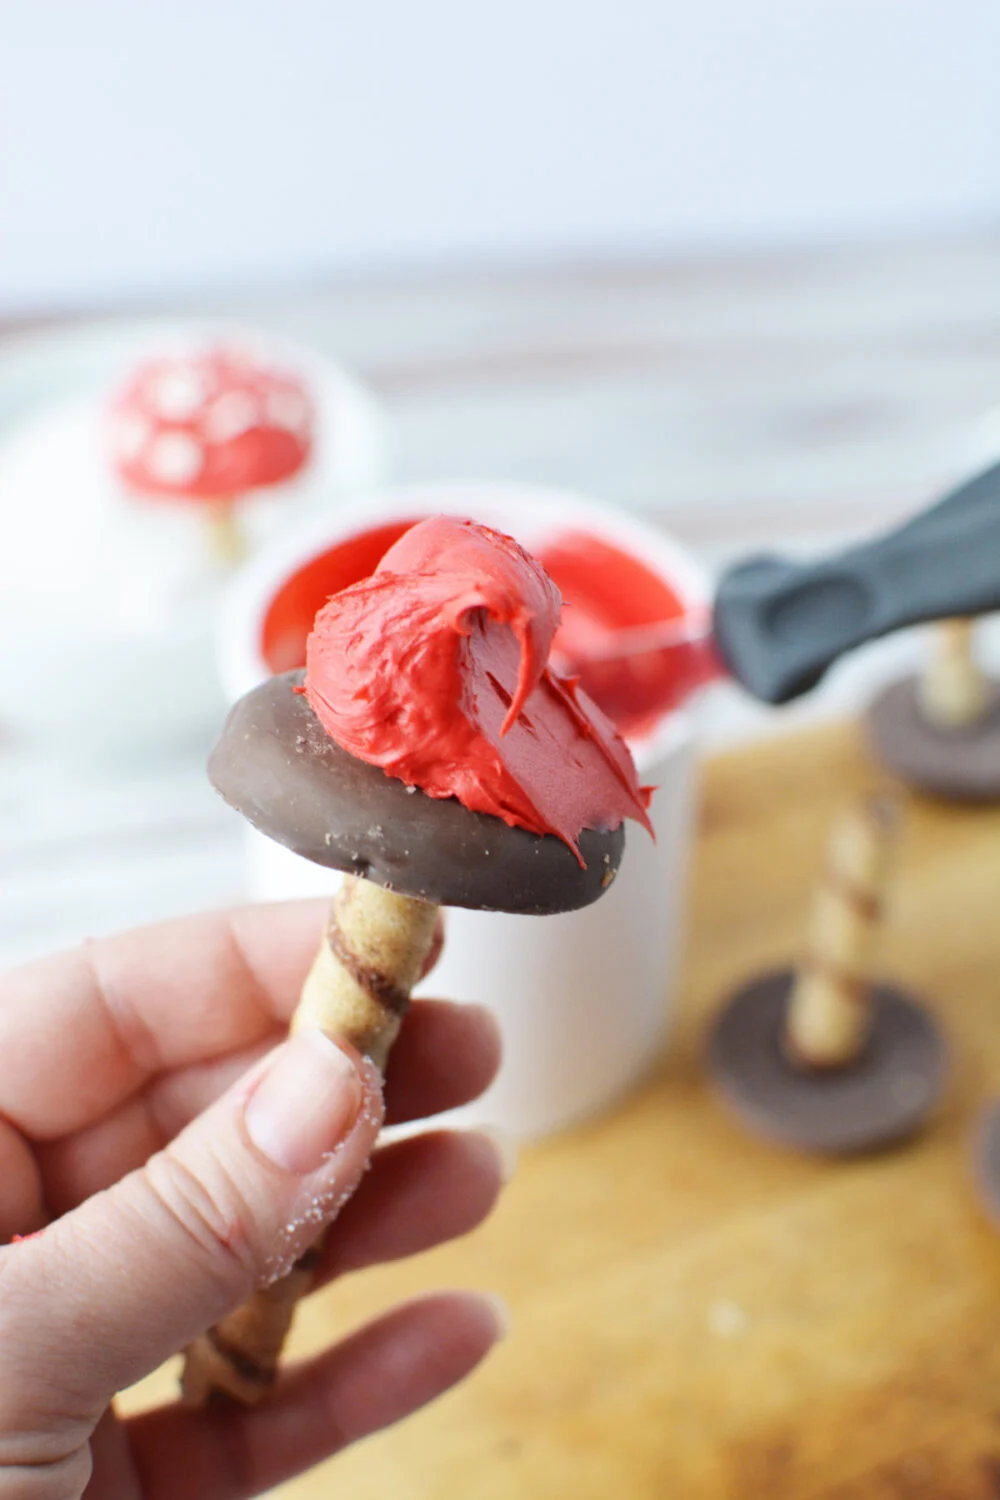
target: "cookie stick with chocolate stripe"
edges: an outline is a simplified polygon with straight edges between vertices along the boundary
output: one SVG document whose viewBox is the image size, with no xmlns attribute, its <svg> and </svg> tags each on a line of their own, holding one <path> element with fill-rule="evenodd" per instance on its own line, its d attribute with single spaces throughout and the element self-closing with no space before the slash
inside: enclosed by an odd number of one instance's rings
<svg viewBox="0 0 1000 1500">
<path fill-rule="evenodd" d="M 812 922 L 805 953 L 795 977 L 788 1003 L 785 1046 L 792 1060 L 804 1068 L 818 1070 L 847 1066 L 856 1060 L 866 1045 L 872 1021 L 869 991 L 869 977 L 894 838 L 899 819 L 899 804 L 885 795 L 859 800 L 840 818 L 833 829 L 827 863 L 813 903 Z"/>
<path fill-rule="evenodd" d="M 541 915 L 577 909 L 597 899 L 613 882 L 624 846 L 623 818 L 630 815 L 647 826 L 646 800 L 624 745 L 597 709 L 546 667 L 559 609 L 559 595 L 541 568 L 510 539 L 468 523 L 435 517 L 414 527 L 387 555 L 374 577 L 328 601 L 310 638 L 307 674 L 273 678 L 234 706 L 208 770 L 217 790 L 257 828 L 307 858 L 347 872 L 327 933 L 303 990 L 294 1026 L 319 1025 L 351 1042 L 382 1068 L 433 937 L 437 908 L 446 905 Z M 313 1267 L 300 1262 L 289 1277 L 265 1290 L 190 1347 L 182 1386 L 187 1400 L 199 1404 L 220 1393 L 250 1403 L 272 1384 L 295 1300 L 309 1289 Z"/>
<path fill-rule="evenodd" d="M 869 969 L 878 932 L 893 835 L 898 821 L 898 804 L 885 796 L 871 796 L 850 807 L 833 829 L 827 867 L 820 883 L 807 950 L 798 971 L 780 970 L 750 982 L 728 1003 L 717 1020 L 710 1041 L 710 1068 L 722 1095 L 752 1130 L 786 1144 L 829 1154 L 849 1154 L 884 1146 L 916 1131 L 937 1099 L 943 1078 L 943 1046 L 935 1024 L 919 1003 L 893 986 L 872 982 Z"/>
<path fill-rule="evenodd" d="M 327 932 L 306 979 L 291 1027 L 292 1032 L 313 1025 L 340 1036 L 370 1058 L 382 1071 L 433 939 L 437 907 L 347 876 L 333 903 Z M 188 1403 L 201 1406 L 213 1395 L 225 1394 L 245 1404 L 256 1404 L 274 1382 L 280 1355 L 298 1301 L 309 1292 L 323 1252 L 321 1241 L 302 1256 L 289 1273 L 258 1292 L 226 1320 L 209 1331 L 187 1350 L 181 1390 Z"/>
<path fill-rule="evenodd" d="M 932 651 L 918 689 L 921 707 L 927 718 L 941 727 L 963 728 L 980 720 L 990 710 L 995 695 L 992 685 L 977 661 L 973 645 L 973 622 L 967 619 L 955 618 L 940 623 L 935 630 Z"/>
</svg>

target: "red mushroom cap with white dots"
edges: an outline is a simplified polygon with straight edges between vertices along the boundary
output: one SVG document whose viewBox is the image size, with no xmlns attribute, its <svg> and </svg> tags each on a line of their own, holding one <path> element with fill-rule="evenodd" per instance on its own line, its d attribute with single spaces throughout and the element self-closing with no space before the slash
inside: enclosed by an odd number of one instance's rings
<svg viewBox="0 0 1000 1500">
<path fill-rule="evenodd" d="M 314 408 L 307 388 L 297 376 L 261 366 L 236 350 L 214 349 L 185 356 L 162 357 L 142 365 L 112 403 L 110 429 L 112 459 L 118 475 L 129 488 L 145 494 L 192 501 L 207 501 L 230 498 L 289 479 L 307 462 L 313 446 Z"/>
</svg>

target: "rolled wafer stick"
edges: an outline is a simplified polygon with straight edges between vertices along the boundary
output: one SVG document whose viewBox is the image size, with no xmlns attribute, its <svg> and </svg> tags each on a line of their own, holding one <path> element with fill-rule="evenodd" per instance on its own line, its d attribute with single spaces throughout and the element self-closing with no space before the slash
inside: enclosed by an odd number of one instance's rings
<svg viewBox="0 0 1000 1500">
<path fill-rule="evenodd" d="M 205 529 L 209 551 L 214 561 L 225 567 L 233 567 L 243 561 L 248 551 L 247 537 L 239 515 L 235 498 L 226 498 L 212 501 L 206 504 Z"/>
<path fill-rule="evenodd" d="M 856 1060 L 865 1047 L 871 1023 L 869 995 L 871 957 L 878 934 L 881 904 L 899 812 L 898 802 L 885 794 L 868 797 L 849 809 L 833 829 L 828 864 L 815 901 L 806 954 L 796 974 L 789 1001 L 784 1042 L 789 1059 L 802 1068 L 819 1070 L 841 1068 Z"/>
<path fill-rule="evenodd" d="M 933 649 L 925 671 L 918 683 L 918 700 L 923 714 L 934 725 L 942 729 L 961 728 L 974 724 L 986 714 L 992 702 L 991 686 L 976 660 L 973 647 L 973 623 L 966 619 L 952 619 L 941 624 L 935 629 Z"/>
<path fill-rule="evenodd" d="M 382 1071 L 433 942 L 438 906 L 347 876 L 334 900 L 327 932 L 305 981 L 291 1031 L 314 1025 L 351 1043 Z M 187 1348 L 181 1384 L 183 1398 L 189 1405 L 202 1406 L 214 1398 L 227 1397 L 251 1405 L 265 1397 L 275 1381 L 281 1353 L 298 1300 L 310 1291 L 322 1251 L 322 1236 L 287 1276 L 256 1292 L 250 1300 Z"/>
</svg>

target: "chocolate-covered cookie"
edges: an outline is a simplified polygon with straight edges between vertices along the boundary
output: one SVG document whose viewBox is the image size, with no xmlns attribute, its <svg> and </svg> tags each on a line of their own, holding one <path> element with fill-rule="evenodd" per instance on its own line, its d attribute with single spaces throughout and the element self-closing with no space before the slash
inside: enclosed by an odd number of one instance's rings
<svg viewBox="0 0 1000 1500">
<path fill-rule="evenodd" d="M 871 705 L 866 718 L 867 733 L 873 749 L 879 759 L 911 785 L 934 796 L 957 802 L 985 802 L 1000 799 L 1000 692 L 995 692 L 984 714 L 972 723 L 954 726 L 935 725 L 921 708 L 917 677 L 907 677 L 884 690 Z"/>
<path fill-rule="evenodd" d="M 583 830 L 578 838 L 585 869 L 562 839 L 510 826 L 498 817 L 469 810 L 454 798 L 433 798 L 348 753 L 326 734 L 301 691 L 303 672 L 289 672 L 266 681 L 234 705 L 209 764 L 209 775 L 220 794 L 261 832 L 316 863 L 361 876 L 388 889 L 435 904 L 530 914 L 552 914 L 585 906 L 596 900 L 614 880 L 624 851 L 624 830 Z"/>
<path fill-rule="evenodd" d="M 727 1004 L 717 1021 L 710 1040 L 709 1059 L 713 1078 L 730 1106 L 753 1131 L 783 1144 L 818 1153 L 848 1155 L 888 1146 L 916 1132 L 938 1099 L 944 1078 L 945 1052 L 939 1032 L 923 1008 L 893 986 L 872 984 L 866 997 L 871 1007 L 871 1028 L 861 1055 L 844 1066 L 820 1070 L 802 1067 L 787 1055 L 786 1013 L 794 977 L 789 969 L 766 975 L 748 984 Z"/>
</svg>

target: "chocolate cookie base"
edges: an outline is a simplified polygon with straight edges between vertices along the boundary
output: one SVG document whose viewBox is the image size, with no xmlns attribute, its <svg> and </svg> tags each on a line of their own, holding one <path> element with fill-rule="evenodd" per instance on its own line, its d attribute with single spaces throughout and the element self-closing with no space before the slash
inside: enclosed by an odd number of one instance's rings
<svg viewBox="0 0 1000 1500">
<path fill-rule="evenodd" d="M 973 803 L 1000 800 L 1000 690 L 996 693 L 986 714 L 973 725 L 950 729 L 938 727 L 927 718 L 919 703 L 917 677 L 909 677 L 889 687 L 874 700 L 866 716 L 867 735 L 876 756 L 914 788 L 948 800 Z"/>
<path fill-rule="evenodd" d="M 381 886 L 434 904 L 529 914 L 552 914 L 584 907 L 599 898 L 614 880 L 624 849 L 624 827 L 611 831 L 583 830 L 579 842 L 586 869 L 562 840 L 552 835 L 537 836 L 492 816 L 471 811 L 453 798 L 435 799 L 349 754 L 327 736 L 303 694 L 295 691 L 305 675 L 300 671 L 273 677 L 243 697 L 232 709 L 208 766 L 209 776 L 221 796 L 263 833 L 315 863 L 361 876 Z"/>
<path fill-rule="evenodd" d="M 871 987 L 872 1025 L 866 1049 L 854 1063 L 840 1069 L 810 1070 L 794 1066 L 782 1046 L 787 1006 L 794 978 L 792 971 L 781 971 L 758 978 L 736 994 L 717 1019 L 709 1042 L 709 1069 L 722 1095 L 751 1131 L 778 1142 L 812 1152 L 845 1155 L 874 1150 L 898 1142 L 918 1130 L 939 1097 L 945 1074 L 945 1047 L 935 1023 L 920 1005 L 893 987 L 878 984 Z"/>
<path fill-rule="evenodd" d="M 996 1228 L 1000 1231 L 1000 1100 L 985 1108 L 976 1125 L 972 1145 L 972 1165 L 974 1181 L 982 1207 Z"/>
</svg>

